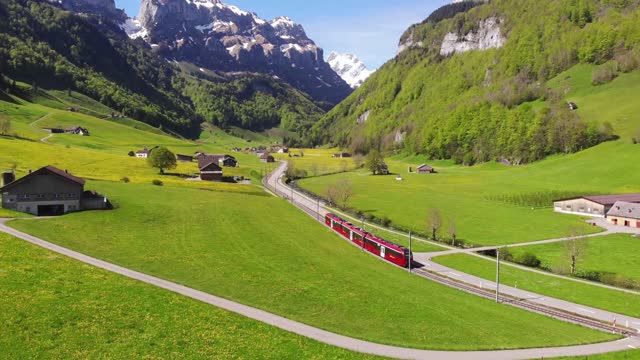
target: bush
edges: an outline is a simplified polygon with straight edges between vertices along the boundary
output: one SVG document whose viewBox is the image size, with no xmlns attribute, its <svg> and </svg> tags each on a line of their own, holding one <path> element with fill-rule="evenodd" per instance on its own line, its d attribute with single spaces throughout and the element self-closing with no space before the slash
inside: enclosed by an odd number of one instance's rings
<svg viewBox="0 0 640 360">
<path fill-rule="evenodd" d="M 128 154 L 129 157 L 134 157 L 135 155 L 134 151 L 129 151 Z"/>
<path fill-rule="evenodd" d="M 123 177 L 122 179 L 121 177 L 121 181 L 124 183 L 129 183 L 130 181 L 131 180 L 127 177 Z"/>
<path fill-rule="evenodd" d="M 637 288 L 636 282 L 632 279 L 616 274 L 605 274 L 601 276 L 600 281 L 606 284 L 627 289 L 632 289 Z"/>
<path fill-rule="evenodd" d="M 541 263 L 541 262 L 537 257 L 537 256 L 531 253 L 526 253 L 517 258 L 516 262 L 525 266 L 535 268 L 540 267 Z"/>
<path fill-rule="evenodd" d="M 605 64 L 594 71 L 592 75 L 592 84 L 596 86 L 605 84 L 610 82 L 617 77 L 617 64 Z"/>
<path fill-rule="evenodd" d="M 153 185 L 158 186 L 163 186 L 163 182 L 160 180 L 156 179 L 155 178 L 152 182 Z"/>
<path fill-rule="evenodd" d="M 385 227 L 389 227 L 391 225 L 392 221 L 388 217 L 384 216 L 380 219 L 381 226 L 382 224 Z"/>
</svg>

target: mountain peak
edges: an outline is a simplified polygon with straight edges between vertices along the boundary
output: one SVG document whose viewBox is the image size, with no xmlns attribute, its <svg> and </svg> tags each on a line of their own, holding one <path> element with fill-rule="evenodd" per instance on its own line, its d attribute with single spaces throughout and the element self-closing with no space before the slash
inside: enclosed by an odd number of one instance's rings
<svg viewBox="0 0 640 360">
<path fill-rule="evenodd" d="M 373 72 L 366 67 L 366 66 L 356 55 L 347 53 L 343 54 L 333 51 L 327 56 L 327 61 L 333 70 L 353 88 L 359 87 Z"/>
</svg>

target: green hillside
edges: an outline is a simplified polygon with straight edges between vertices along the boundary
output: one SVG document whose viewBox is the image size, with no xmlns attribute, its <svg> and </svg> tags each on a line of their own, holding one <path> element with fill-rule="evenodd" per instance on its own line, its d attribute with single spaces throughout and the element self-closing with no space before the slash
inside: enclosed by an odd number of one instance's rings
<svg viewBox="0 0 640 360">
<path fill-rule="evenodd" d="M 114 111 L 156 127 L 194 139 L 199 137 L 201 122 L 206 122 L 223 127 L 238 126 L 255 132 L 277 127 L 296 133 L 305 131 L 324 113 L 309 97 L 282 81 L 266 75 L 246 74 L 219 74 L 187 64 L 172 63 L 155 54 L 143 43 L 129 39 L 123 31 L 109 20 L 89 13 L 82 16 L 61 10 L 45 2 L 34 1 L 8 0 L 0 3 L 0 84 L 1 98 L 7 100 L 8 93 L 29 101 L 35 101 L 55 108 L 62 103 L 73 104 L 80 110 L 95 115 L 108 115 Z M 103 105 L 86 107 L 84 103 L 90 98 Z M 50 90 L 43 95 L 38 89 Z"/>
<path fill-rule="evenodd" d="M 626 138 L 640 126 L 625 102 L 612 114 L 588 115 L 598 105 L 583 95 L 548 81 L 579 64 L 573 72 L 576 76 L 570 83 L 578 81 L 605 83 L 638 67 L 640 56 L 636 48 L 640 43 L 640 12 L 637 1 L 577 0 L 495 0 L 461 13 L 412 26 L 403 36 L 401 43 L 414 44 L 383 66 L 357 91 L 331 111 L 313 128 L 313 141 L 349 147 L 354 151 L 366 152 L 371 148 L 425 155 L 430 158 L 447 159 L 466 164 L 503 159 L 517 164 L 539 160 L 552 154 L 576 152 L 612 138 L 614 134 Z M 486 31 L 499 29 L 506 41 L 501 48 L 446 55 L 440 53 L 445 34 L 450 33 L 460 36 L 477 32 L 483 26 Z M 592 92 L 619 91 L 631 98 L 639 92 L 619 82 L 620 90 L 614 84 L 602 85 Z M 565 101 L 574 98 L 586 106 L 575 112 L 570 111 Z M 487 29 L 484 21 L 489 19 L 497 24 Z M 615 118 L 628 113 L 627 118 Z"/>
</svg>

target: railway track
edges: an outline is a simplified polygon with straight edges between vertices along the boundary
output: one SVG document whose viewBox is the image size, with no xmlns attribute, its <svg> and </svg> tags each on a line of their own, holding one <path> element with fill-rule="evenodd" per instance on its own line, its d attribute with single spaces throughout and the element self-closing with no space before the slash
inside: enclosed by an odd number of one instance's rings
<svg viewBox="0 0 640 360">
<path fill-rule="evenodd" d="M 622 335 L 628 337 L 634 337 L 640 335 L 637 330 L 619 326 L 617 326 L 594 319 L 561 310 L 551 307 L 529 302 L 512 296 L 500 295 L 499 299 L 501 303 L 506 304 L 561 320 L 603 331 Z M 440 284 L 491 300 L 495 299 L 495 292 L 490 290 L 480 288 L 466 283 L 460 282 L 439 274 L 427 271 L 421 268 L 412 268 L 412 273 Z M 321 214 L 299 202 L 294 199 L 293 204 L 305 213 L 323 224 L 325 223 L 320 219 Z M 268 181 L 272 174 L 270 174 L 263 180 L 263 184 L 270 190 L 275 192 L 276 196 L 281 196 L 289 200 L 290 190 L 284 191 L 280 190 L 276 192 L 274 188 L 269 185 Z M 401 267 L 377 256 L 374 257 L 386 262 L 393 266 Z M 294 196 L 303 196 L 294 190 Z M 357 246 L 351 242 L 348 241 L 351 245 Z"/>
<path fill-rule="evenodd" d="M 500 296 L 499 299 L 503 303 L 558 319 L 600 330 L 630 337 L 639 335 L 636 330 L 601 322 L 597 320 L 564 311 L 550 307 L 537 304 L 513 297 L 509 296 Z M 412 270 L 414 274 L 431 280 L 450 287 L 492 300 L 495 299 L 495 292 L 456 281 L 447 277 L 423 270 L 419 269 Z"/>
</svg>

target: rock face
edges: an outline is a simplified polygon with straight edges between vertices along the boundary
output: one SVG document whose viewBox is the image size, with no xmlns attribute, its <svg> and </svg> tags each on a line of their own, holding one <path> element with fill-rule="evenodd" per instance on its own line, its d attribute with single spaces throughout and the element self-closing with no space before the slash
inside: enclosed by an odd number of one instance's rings
<svg viewBox="0 0 640 360">
<path fill-rule="evenodd" d="M 444 56 L 448 56 L 457 53 L 462 53 L 474 50 L 483 50 L 502 47 L 505 43 L 506 39 L 502 34 L 500 27 L 501 20 L 495 17 L 491 17 L 487 19 L 479 22 L 477 32 L 470 32 L 463 36 L 453 33 L 446 33 L 441 47 L 440 54 Z"/>
<path fill-rule="evenodd" d="M 332 51 L 327 60 L 332 69 L 353 88 L 357 88 L 374 72 L 367 69 L 366 65 L 358 59 L 358 57 L 352 54 L 340 54 Z"/>
<path fill-rule="evenodd" d="M 234 6 L 225 4 L 218 0 L 142 0 L 140 9 L 137 19 L 128 19 L 120 24 L 131 38 L 142 38 L 161 54 L 171 59 L 188 61 L 207 68 L 231 72 L 242 71 L 272 74 L 282 79 L 311 96 L 315 100 L 336 104 L 349 95 L 352 90 L 347 83 L 338 76 L 324 60 L 323 50 L 308 38 L 302 26 L 286 17 L 279 17 L 270 21 L 263 20 L 254 13 L 244 11 Z"/>
</svg>

